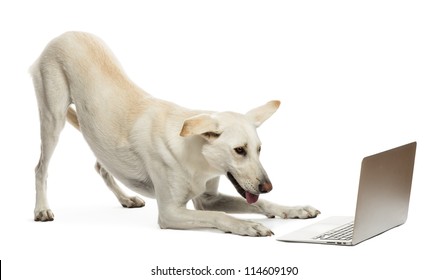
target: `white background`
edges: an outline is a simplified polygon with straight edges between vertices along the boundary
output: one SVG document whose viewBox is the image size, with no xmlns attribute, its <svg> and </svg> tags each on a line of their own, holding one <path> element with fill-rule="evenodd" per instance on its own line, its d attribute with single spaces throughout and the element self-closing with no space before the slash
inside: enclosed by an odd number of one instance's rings
<svg viewBox="0 0 448 280">
<path fill-rule="evenodd" d="M 1 123 L 0 250 L 4 279 L 151 279 L 150 270 L 157 266 L 232 268 L 243 271 L 245 266 L 295 266 L 299 268 L 299 279 L 323 279 L 332 274 L 350 279 L 443 278 L 447 276 L 444 258 L 448 249 L 445 241 L 436 242 L 440 229 L 446 229 L 447 147 L 448 39 L 448 7 L 441 1 L 340 1 L 126 1 L 2 1 L 0 5 L 0 119 Z M 49 183 L 49 200 L 57 219 L 51 223 L 33 223 L 34 193 L 34 168 L 38 161 L 40 144 L 38 115 L 32 84 L 27 71 L 49 40 L 68 30 L 80 30 L 95 33 L 108 43 L 132 79 L 151 94 L 193 108 L 244 112 L 271 99 L 280 99 L 282 104 L 278 112 L 258 130 L 263 143 L 262 161 L 274 185 L 274 191 L 262 197 L 283 204 L 311 204 L 323 212 L 316 220 L 267 220 L 260 216 L 242 216 L 263 222 L 279 236 L 331 215 L 354 213 L 360 161 L 364 156 L 416 140 L 418 144 L 409 218 L 406 224 L 352 248 L 330 246 L 282 243 L 271 238 L 251 238 L 230 235 L 211 230 L 182 231 L 162 230 L 158 228 L 156 202 L 147 198 L 147 207 L 140 209 L 123 209 L 93 169 L 95 160 L 79 133 L 69 126 L 64 130 L 50 167 Z M 222 191 L 237 195 L 230 183 L 222 178 Z M 237 279 L 250 279 L 254 277 L 241 275 Z M 428 234 L 433 239 L 422 240 Z M 293 279 L 283 276 L 274 279 Z"/>
</svg>

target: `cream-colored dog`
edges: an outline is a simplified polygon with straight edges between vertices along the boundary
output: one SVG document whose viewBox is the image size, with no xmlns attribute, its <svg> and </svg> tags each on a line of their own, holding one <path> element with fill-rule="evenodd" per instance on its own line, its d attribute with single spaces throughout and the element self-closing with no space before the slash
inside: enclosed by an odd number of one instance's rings
<svg viewBox="0 0 448 280">
<path fill-rule="evenodd" d="M 259 194 L 271 191 L 272 185 L 259 160 L 260 142 L 255 129 L 272 115 L 280 105 L 280 101 L 272 101 L 245 114 L 190 110 L 169 102 L 152 97 L 130 81 L 111 52 L 99 38 L 89 34 L 77 32 L 68 32 L 50 42 L 31 70 L 38 102 L 41 126 L 41 155 L 36 170 L 36 204 L 34 214 L 36 221 L 52 221 L 54 217 L 47 200 L 47 173 L 49 162 L 67 118 L 69 122 L 79 129 L 97 158 L 96 169 L 124 207 L 141 207 L 146 204 L 141 198 L 127 196 L 117 184 L 114 177 L 139 194 L 157 199 L 159 214 L 159 224 L 161 228 L 189 229 L 194 228 L 216 228 L 225 232 L 253 236 L 269 236 L 273 232 L 259 223 L 237 219 L 218 211 L 246 213 L 259 213 L 271 217 L 277 216 L 285 218 L 308 218 L 317 216 L 320 212 L 312 207 L 285 207 L 258 199 Z M 225 195 L 218 192 L 219 175 L 226 175 L 244 199 Z M 196 210 L 187 209 L 186 205 L 192 199 Z M 69 106 L 73 104 L 76 110 Z"/>
</svg>

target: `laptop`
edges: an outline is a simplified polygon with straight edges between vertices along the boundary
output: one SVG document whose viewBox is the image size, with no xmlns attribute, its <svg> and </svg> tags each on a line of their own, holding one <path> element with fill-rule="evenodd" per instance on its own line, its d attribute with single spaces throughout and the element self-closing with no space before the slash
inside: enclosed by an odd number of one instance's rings
<svg viewBox="0 0 448 280">
<path fill-rule="evenodd" d="M 367 157 L 362 160 L 357 202 L 355 217 L 331 217 L 278 238 L 278 241 L 326 244 L 343 245 L 355 245 L 400 225 L 407 220 L 416 149 L 417 143 L 413 142 L 408 144 Z"/>
</svg>

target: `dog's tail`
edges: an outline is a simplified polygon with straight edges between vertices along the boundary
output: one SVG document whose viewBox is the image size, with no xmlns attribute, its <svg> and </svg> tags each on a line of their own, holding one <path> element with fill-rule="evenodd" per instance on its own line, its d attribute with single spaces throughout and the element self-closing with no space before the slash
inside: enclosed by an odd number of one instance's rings
<svg viewBox="0 0 448 280">
<path fill-rule="evenodd" d="M 71 107 L 69 107 L 67 111 L 67 121 L 73 126 L 77 129 L 80 130 L 80 125 L 78 120 L 76 110 Z"/>
</svg>

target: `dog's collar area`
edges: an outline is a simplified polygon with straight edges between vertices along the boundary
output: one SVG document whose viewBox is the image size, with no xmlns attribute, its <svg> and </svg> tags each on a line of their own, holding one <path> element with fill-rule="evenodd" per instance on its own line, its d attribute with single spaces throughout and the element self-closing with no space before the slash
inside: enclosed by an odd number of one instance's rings
<svg viewBox="0 0 448 280">
<path fill-rule="evenodd" d="M 228 178 L 232 183 L 237 191 L 242 197 L 246 199 L 246 201 L 250 204 L 255 203 L 258 199 L 258 195 L 250 193 L 250 192 L 244 190 L 237 181 L 233 175 L 229 172 L 227 172 L 227 176 Z"/>
</svg>

